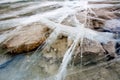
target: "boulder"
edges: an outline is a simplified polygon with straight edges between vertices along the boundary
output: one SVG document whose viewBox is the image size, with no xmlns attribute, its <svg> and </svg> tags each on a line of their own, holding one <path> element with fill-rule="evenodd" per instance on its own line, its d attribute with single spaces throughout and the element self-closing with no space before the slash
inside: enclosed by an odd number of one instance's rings
<svg viewBox="0 0 120 80">
<path fill-rule="evenodd" d="M 98 61 L 111 60 L 115 58 L 116 56 L 117 58 L 115 45 L 116 43 L 111 41 L 105 44 L 97 42 L 98 41 L 93 41 L 86 39 L 84 39 L 82 47 L 82 51 L 80 47 L 81 46 L 78 46 L 75 52 L 75 54 L 73 58 L 74 58 L 74 61 L 75 65 L 80 63 L 81 61 L 81 57 L 84 64 L 86 64 L 96 62 L 97 64 Z M 82 57 L 81 55 L 82 53 Z"/>
<path fill-rule="evenodd" d="M 104 49 L 107 53 L 108 54 L 114 57 L 116 56 L 116 52 L 115 45 L 116 43 L 111 41 L 106 44 L 103 44 L 103 47 Z"/>
<path fill-rule="evenodd" d="M 115 7 L 111 7 L 107 8 L 109 7 L 99 8 L 92 8 L 87 10 L 79 11 L 77 12 L 76 16 L 78 20 L 82 23 L 85 23 L 86 15 L 86 11 L 87 13 L 87 26 L 86 27 L 97 30 L 100 29 L 102 29 L 104 26 L 107 20 L 116 19 L 118 19 L 120 16 L 120 14 L 116 13 L 113 12 L 118 11 L 119 11 L 120 8 L 113 6 Z M 103 4 L 105 3 L 100 3 Z M 116 22 L 118 22 L 117 20 Z"/>
<path fill-rule="evenodd" d="M 76 50 L 73 58 L 75 59 L 73 60 L 75 65 L 76 65 L 80 63 L 81 63 L 81 57 L 82 59 L 83 64 L 87 64 L 89 61 L 89 63 L 94 62 L 104 56 L 105 51 L 102 46 L 99 42 L 90 40 L 88 39 L 84 39 L 82 46 L 82 47 L 81 49 L 79 45 Z M 82 57 L 81 55 L 82 53 Z"/>
<path fill-rule="evenodd" d="M 96 54 L 100 53 L 100 54 L 104 52 L 104 50 L 99 42 L 90 40 L 85 38 L 83 41 L 82 48 L 83 53 L 88 52 L 96 53 Z M 80 47 L 78 47 L 78 48 L 80 52 Z"/>
<path fill-rule="evenodd" d="M 94 14 L 91 12 L 89 12 L 88 17 L 89 15 L 88 20 L 88 26 L 89 24 L 88 28 L 89 27 L 92 29 L 102 29 L 104 27 L 105 23 L 105 21 L 118 18 L 118 16 L 116 14 L 112 13 L 112 10 L 114 9 L 110 8 L 111 9 L 105 8 L 102 8 L 98 9 L 92 9 L 92 11 L 96 14 Z"/>
<path fill-rule="evenodd" d="M 16 53 L 27 52 L 32 50 L 36 48 L 42 44 L 46 39 L 47 38 L 46 35 L 48 34 L 49 30 L 48 28 L 43 25 L 39 24 L 35 23 L 37 24 L 33 24 L 29 26 L 25 26 L 16 32 L 14 33 L 16 34 L 12 34 L 8 39 L 9 40 L 7 40 L 3 43 L 3 47 L 12 53 Z"/>
</svg>

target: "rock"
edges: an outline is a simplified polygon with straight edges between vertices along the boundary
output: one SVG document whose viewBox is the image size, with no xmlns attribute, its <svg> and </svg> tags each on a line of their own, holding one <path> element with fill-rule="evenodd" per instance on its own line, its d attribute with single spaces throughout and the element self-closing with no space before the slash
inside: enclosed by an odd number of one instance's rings
<svg viewBox="0 0 120 80">
<path fill-rule="evenodd" d="M 117 18 L 117 17 L 114 13 L 110 12 L 114 9 L 110 8 L 102 8 L 100 9 L 94 9 L 95 14 L 96 12 L 97 17 L 103 19 L 108 20 Z"/>
<path fill-rule="evenodd" d="M 103 29 L 104 25 L 106 22 L 105 21 L 107 20 L 116 19 L 120 17 L 120 16 L 112 12 L 113 11 L 115 11 L 119 8 L 115 7 L 110 7 L 112 8 L 94 8 L 93 10 L 93 8 L 90 10 L 88 10 L 88 14 L 87 17 L 88 15 L 87 22 L 87 27 L 93 29 L 98 30 L 99 29 Z M 80 21 L 83 19 L 79 18 L 80 19 L 82 19 L 78 21 Z M 83 13 L 82 11 L 81 13 Z M 81 16 L 80 14 L 79 16 Z M 84 12 L 85 12 L 85 11 L 84 10 Z"/>
<path fill-rule="evenodd" d="M 99 42 L 86 39 L 84 39 L 82 47 L 82 51 L 80 48 L 80 46 L 78 46 L 76 50 L 73 58 L 75 59 L 73 60 L 75 65 L 82 63 L 81 62 L 81 58 L 82 58 L 83 64 L 87 64 L 89 62 L 90 63 L 94 62 L 104 56 L 104 53 L 105 51 L 102 46 Z M 82 57 L 81 55 L 81 50 L 82 52 Z"/>
<path fill-rule="evenodd" d="M 42 44 L 46 39 L 46 34 L 48 33 L 49 29 L 43 25 L 39 24 L 35 23 L 37 24 L 31 24 L 33 25 L 23 27 L 23 28 L 16 32 L 14 32 L 16 33 L 10 36 L 12 37 L 7 38 L 10 40 L 8 40 L 3 43 L 3 47 L 5 48 L 12 53 L 16 53 L 27 52 L 32 50 L 36 48 Z"/>
<path fill-rule="evenodd" d="M 99 54 L 104 53 L 104 50 L 99 42 L 86 39 L 84 39 L 83 43 L 82 47 L 83 45 L 83 53 L 88 52 L 90 52 L 98 54 L 101 53 Z"/>
<path fill-rule="evenodd" d="M 91 18 L 88 18 L 89 23 L 88 23 L 90 28 L 95 29 L 99 29 L 103 28 L 104 24 L 105 24 L 105 20 L 108 20 L 118 18 L 117 15 L 116 15 L 113 13 L 111 13 L 111 10 L 104 8 L 100 8 L 102 9 L 93 9 L 93 11 L 95 14 L 94 16 L 94 14 L 90 12 L 89 15 Z"/>
<path fill-rule="evenodd" d="M 67 43 L 68 45 L 67 41 L 67 37 L 64 36 L 61 38 L 58 37 L 58 38 L 52 45 L 48 46 L 45 48 L 44 47 L 43 54 L 44 52 L 43 56 L 47 58 L 58 59 L 64 58 L 62 57 L 64 56 L 66 51 L 67 51 L 68 47 Z"/>
<path fill-rule="evenodd" d="M 115 45 L 116 45 L 116 43 L 111 41 L 105 44 L 101 43 L 101 45 L 99 42 L 93 41 L 86 39 L 83 41 L 82 53 L 83 57 L 82 56 L 83 60 L 83 62 L 85 65 L 88 61 L 89 63 L 96 62 L 98 59 L 98 62 L 100 58 L 101 61 L 107 60 L 108 61 L 114 59 L 116 57 L 117 57 Z M 79 45 L 77 49 L 78 50 L 76 50 L 74 58 L 74 62 L 75 64 L 79 64 L 81 59 L 81 51 Z"/>
<path fill-rule="evenodd" d="M 115 43 L 111 41 L 106 44 L 103 44 L 103 47 L 104 49 L 107 53 L 108 54 L 114 57 L 116 56 L 115 52 L 116 54 Z"/>
</svg>

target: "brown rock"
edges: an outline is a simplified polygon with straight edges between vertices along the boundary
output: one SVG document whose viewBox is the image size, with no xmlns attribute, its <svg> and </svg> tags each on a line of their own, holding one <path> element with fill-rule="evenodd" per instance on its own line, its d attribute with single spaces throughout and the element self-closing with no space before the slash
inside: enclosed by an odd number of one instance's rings
<svg viewBox="0 0 120 80">
<path fill-rule="evenodd" d="M 90 12 L 89 13 L 90 18 L 89 16 L 88 19 L 88 27 L 92 28 L 93 29 L 99 29 L 103 28 L 104 25 L 106 20 L 115 19 L 119 17 L 115 14 L 110 11 L 112 11 L 112 7 L 111 9 L 106 8 L 102 8 L 100 9 L 93 9 L 93 11 L 95 14 L 94 16 L 94 14 Z"/>
<path fill-rule="evenodd" d="M 86 27 L 93 29 L 102 29 L 104 26 L 106 20 L 108 20 L 115 19 L 120 17 L 120 14 L 112 12 L 115 11 L 119 11 L 120 9 L 120 8 L 114 7 L 109 7 L 111 8 L 105 7 L 107 8 L 91 8 L 91 10 L 87 9 L 89 10 L 85 10 L 77 12 L 76 17 L 77 15 L 77 19 L 82 23 L 85 23 L 86 19 L 85 21 L 87 15 L 87 25 L 86 23 L 87 26 Z"/>
<path fill-rule="evenodd" d="M 113 13 L 111 11 L 114 9 L 110 8 L 111 9 L 107 8 L 103 8 L 99 9 L 94 9 L 94 11 L 99 18 L 107 20 L 105 19 L 114 19 L 118 17 Z"/>
<path fill-rule="evenodd" d="M 68 46 L 67 43 L 67 37 L 66 36 L 62 36 L 62 39 L 59 35 L 59 37 L 52 45 L 48 46 L 45 48 L 44 47 L 43 54 L 44 52 L 44 57 L 49 58 L 51 57 L 53 59 L 62 59 L 64 57 L 65 53 L 66 52 L 68 48 L 66 47 Z"/>
<path fill-rule="evenodd" d="M 5 42 L 3 45 L 4 47 L 12 53 L 16 53 L 27 52 L 32 50 L 36 48 L 42 44 L 46 39 L 46 35 L 48 31 L 48 28 L 42 25 L 38 24 L 31 24 L 33 25 L 23 27 L 23 28 L 18 31 L 14 34 L 13 33 L 12 37 L 8 38 L 10 39 L 6 41 Z"/>
<path fill-rule="evenodd" d="M 100 54 L 105 52 L 100 43 L 99 42 L 90 40 L 85 38 L 83 41 L 82 46 L 81 50 L 82 48 L 82 53 L 91 52 L 92 53 L 99 54 L 100 52 Z M 80 47 L 79 45 L 77 48 L 77 51 L 78 53 L 81 52 Z"/>
<path fill-rule="evenodd" d="M 115 43 L 111 41 L 106 44 L 103 44 L 103 46 L 104 50 L 108 52 L 109 55 L 110 53 L 110 55 L 115 57 L 116 56 L 115 51 L 116 51 L 115 47 Z"/>
<path fill-rule="evenodd" d="M 87 62 L 91 63 L 89 62 L 95 61 L 99 59 L 104 56 L 104 53 L 105 51 L 102 46 L 99 42 L 86 39 L 84 39 L 83 44 L 81 49 L 80 46 L 78 46 L 76 52 L 75 53 L 74 60 L 73 60 L 75 65 L 80 63 L 81 62 L 81 58 L 82 58 L 83 63 L 86 64 Z M 82 53 L 82 57 L 81 57 L 81 53 Z"/>
<path fill-rule="evenodd" d="M 81 51 L 79 45 L 75 53 L 74 59 L 74 63 L 77 64 L 79 64 L 81 60 L 81 57 L 82 59 L 82 60 L 84 64 L 85 65 L 89 63 L 101 61 L 103 61 L 110 57 L 111 57 L 111 59 L 117 56 L 115 52 L 116 51 L 115 48 L 115 43 L 111 41 L 105 44 L 102 44 L 102 46 L 99 42 L 88 40 L 89 39 L 84 39 L 82 47 L 82 53 L 83 57 L 82 58 L 81 55 Z M 108 57 L 105 55 L 110 55 Z"/>
<path fill-rule="evenodd" d="M 99 42 L 86 39 L 84 39 L 83 46 L 83 51 L 86 52 L 90 52 L 98 54 L 99 53 L 103 53 L 104 51 L 104 50 Z"/>
</svg>

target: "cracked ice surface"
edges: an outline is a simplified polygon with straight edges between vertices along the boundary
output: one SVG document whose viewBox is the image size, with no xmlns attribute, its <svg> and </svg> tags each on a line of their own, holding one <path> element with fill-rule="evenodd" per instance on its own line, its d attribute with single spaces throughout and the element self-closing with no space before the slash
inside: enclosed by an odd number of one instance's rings
<svg viewBox="0 0 120 80">
<path fill-rule="evenodd" d="M 26 25 L 34 22 L 40 22 L 45 24 L 51 27 L 51 28 L 56 27 L 56 28 L 60 26 L 61 26 L 62 32 L 60 33 L 67 34 L 68 36 L 72 36 L 69 34 L 77 35 L 75 34 L 82 33 L 80 36 L 84 35 L 84 37 L 86 37 L 90 39 L 94 39 L 101 42 L 106 42 L 112 39 L 111 37 L 114 36 L 110 33 L 105 33 L 105 34 L 101 32 L 97 32 L 89 29 L 88 28 L 84 28 L 84 30 L 80 30 L 86 25 L 82 23 L 80 23 L 79 27 L 74 27 L 70 26 L 66 28 L 65 26 L 64 28 L 65 25 L 60 24 L 63 20 L 69 16 L 71 16 L 72 14 L 72 16 L 76 15 L 78 11 L 80 11 L 84 10 L 88 8 L 94 7 L 101 8 L 101 4 L 100 6 L 98 5 L 89 5 L 87 4 L 89 2 L 85 1 L 62 1 L 48 2 L 48 1 L 41 4 L 37 4 L 39 3 L 29 6 L 31 5 L 27 6 L 29 7 L 23 8 L 19 11 L 15 11 L 10 13 L 5 14 L 1 14 L 1 15 L 0 19 L 1 17 L 2 19 L 7 17 L 18 16 L 16 15 L 20 16 L 18 15 L 23 14 L 26 12 L 28 12 L 32 10 L 36 9 L 40 7 L 41 8 L 46 6 L 55 5 L 55 4 L 63 6 L 64 7 L 58 8 L 58 9 L 40 13 L 36 13 L 32 15 L 26 17 L 12 18 L 14 19 L 5 20 L 1 21 L 0 24 L 1 25 L 0 28 L 4 30 L 5 29 L 15 27 L 22 25 Z M 109 7 L 114 5 L 108 4 L 103 4 L 102 7 Z M 89 34 L 91 34 L 91 37 L 89 37 Z M 101 36 L 101 34 L 104 34 L 104 36 Z M 103 37 L 106 40 L 102 40 Z M 8 1 L 10 0 L 6 0 L 6 2 Z M 86 4 L 88 5 L 86 6 L 85 6 Z M 13 0 L 16 1 L 18 0 Z M 1 2 L 2 4 L 2 1 Z"/>
<path fill-rule="evenodd" d="M 61 78 L 64 78 L 64 75 L 61 75 L 68 69 L 66 69 L 68 64 L 71 59 L 72 53 L 74 50 L 80 39 L 81 38 L 86 38 L 88 39 L 97 41 L 101 43 L 106 43 L 110 41 L 117 41 L 113 39 L 113 33 L 103 32 L 99 32 L 88 28 L 87 22 L 87 18 L 92 16 L 89 16 L 87 15 L 89 11 L 87 12 L 88 9 L 95 8 L 102 8 L 111 7 L 115 5 L 109 4 L 88 4 L 88 1 L 94 1 L 98 2 L 98 0 L 78 0 L 68 1 L 70 0 L 60 1 L 37 1 L 39 2 L 29 1 L 25 3 L 30 3 L 29 5 L 25 4 L 22 6 L 19 4 L 20 9 L 18 10 L 13 10 L 12 12 L 12 9 L 17 7 L 17 3 L 13 3 L 15 2 L 24 1 L 22 0 L 1 0 L 0 3 L 1 4 L 6 3 L 6 4 L 10 3 L 15 5 L 10 8 L 11 9 L 8 13 L 5 9 L 1 9 L 5 12 L 4 13 L 0 13 L 0 31 L 2 31 L 12 29 L 9 33 L 4 33 L 0 34 L 0 43 L 4 42 L 7 38 L 26 25 L 28 25 L 34 23 L 39 22 L 46 25 L 47 26 L 54 31 L 50 34 L 50 35 L 46 41 L 48 43 L 45 45 L 52 44 L 52 42 L 54 42 L 59 34 L 62 34 L 73 39 L 74 41 L 72 45 L 70 47 L 66 52 L 64 56 L 63 61 L 58 72 L 57 76 L 57 80 L 61 80 Z M 82 24 L 78 19 L 77 16 L 78 12 L 83 12 L 81 11 L 85 11 L 84 16 L 85 20 Z M 61 23 L 68 17 L 72 18 L 72 24 L 75 26 L 66 25 Z M 9 77 L 11 77 L 12 80 L 14 78 L 14 80 L 21 80 L 21 74 L 22 76 L 26 76 L 26 75 L 20 73 L 20 75 L 14 76 L 16 74 L 16 72 L 13 72 L 14 75 Z M 31 62 L 27 68 L 31 67 L 33 63 Z M 39 77 L 37 76 L 38 78 L 36 79 L 35 77 L 35 80 L 39 80 Z M 31 58 L 35 60 L 33 62 L 37 60 L 35 58 Z M 99 0 L 100 1 L 108 1 L 106 0 Z M 109 25 L 109 23 L 105 24 L 108 25 Z M 22 66 L 26 66 L 27 64 L 26 65 L 22 65 Z M 23 71 L 21 70 L 22 73 L 25 71 Z M 118 2 L 120 1 L 116 1 L 114 2 Z M 119 3 L 118 5 L 115 6 L 119 6 Z M 6 6 L 1 6 L 4 7 Z M 70 17 L 71 16 L 73 17 Z"/>
</svg>

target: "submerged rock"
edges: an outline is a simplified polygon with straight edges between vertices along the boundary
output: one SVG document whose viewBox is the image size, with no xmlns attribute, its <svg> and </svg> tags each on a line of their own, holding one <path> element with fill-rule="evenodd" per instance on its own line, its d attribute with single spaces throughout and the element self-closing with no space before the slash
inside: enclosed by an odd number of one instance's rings
<svg viewBox="0 0 120 80">
<path fill-rule="evenodd" d="M 27 52 L 32 50 L 36 48 L 42 44 L 46 39 L 46 36 L 49 30 L 48 28 L 42 25 L 38 24 L 33 24 L 29 26 L 26 26 L 22 28 L 14 34 L 9 37 L 8 40 L 5 41 L 3 45 L 4 49 L 5 48 L 12 53 L 16 53 Z"/>
<path fill-rule="evenodd" d="M 109 23 L 109 24 L 107 24 L 107 25 L 113 26 L 113 24 L 112 23 L 114 22 L 114 19 L 118 19 L 120 16 L 112 12 L 112 11 L 116 11 L 119 8 L 113 7 L 113 8 L 100 8 L 100 9 L 98 9 L 96 8 L 91 10 L 91 11 L 88 11 L 88 18 L 87 19 L 88 20 L 88 27 L 92 29 L 98 30 L 97 29 L 103 29 L 105 24 L 106 25 L 106 21 L 108 21 L 107 23 Z M 111 21 L 112 23 L 109 23 L 111 19 L 113 20 Z M 117 23 L 118 21 L 115 22 Z M 117 25 L 116 23 L 115 25 Z"/>
<path fill-rule="evenodd" d="M 115 51 L 116 53 L 115 44 L 115 43 L 111 41 L 106 44 L 103 44 L 103 47 L 106 52 L 107 50 L 107 54 L 108 54 L 115 57 L 116 56 Z"/>
<path fill-rule="evenodd" d="M 83 44 L 81 49 L 79 45 L 77 48 L 74 56 L 74 64 L 76 65 L 80 63 L 81 63 L 81 57 L 84 65 L 85 65 L 89 63 L 92 64 L 98 63 L 98 61 L 102 61 L 107 60 L 108 61 L 114 59 L 116 56 L 117 58 L 115 45 L 116 43 L 111 41 L 105 44 L 99 43 L 99 42 L 86 39 L 84 39 Z"/>
<path fill-rule="evenodd" d="M 104 56 L 104 53 L 105 51 L 102 46 L 99 42 L 90 40 L 88 39 L 84 39 L 82 46 L 83 47 L 78 46 L 77 49 L 76 53 L 75 51 L 74 60 L 74 64 L 76 65 L 80 63 L 81 63 L 81 58 L 83 62 L 83 64 L 85 64 L 88 62 L 91 63 L 92 62 L 97 60 L 95 59 L 98 59 Z"/>
<path fill-rule="evenodd" d="M 96 53 L 94 54 L 99 54 L 100 52 L 100 54 L 105 52 L 103 48 L 102 47 L 102 46 L 99 42 L 90 40 L 88 39 L 84 39 L 82 46 L 82 53 L 89 52 Z M 77 51 L 81 51 L 79 46 L 78 48 L 79 50 Z"/>
</svg>

